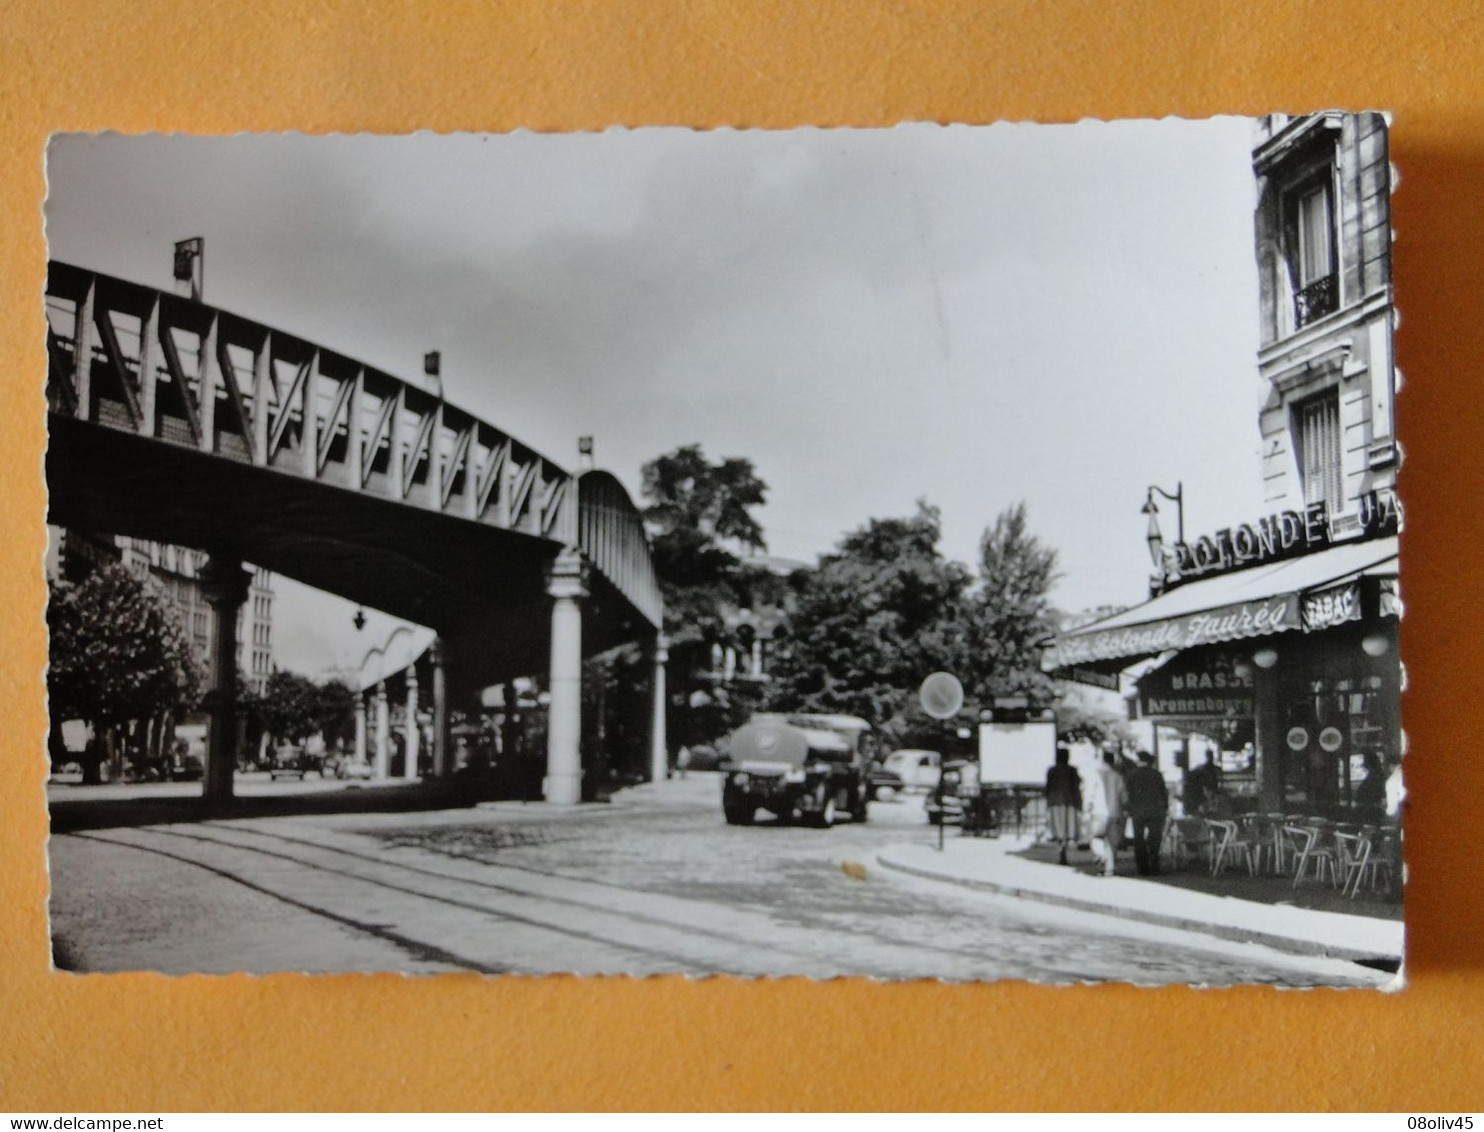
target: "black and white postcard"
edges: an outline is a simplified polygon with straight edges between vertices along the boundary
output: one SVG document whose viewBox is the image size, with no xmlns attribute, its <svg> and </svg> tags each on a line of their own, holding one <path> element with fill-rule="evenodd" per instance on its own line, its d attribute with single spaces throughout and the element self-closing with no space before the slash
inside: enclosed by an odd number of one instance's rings
<svg viewBox="0 0 1484 1132">
<path fill-rule="evenodd" d="M 772 131 L 644 129 L 558 135 L 57 135 L 48 152 L 47 244 L 50 913 L 55 966 L 71 971 L 661 974 L 1395 987 L 1403 959 L 1403 732 L 1388 121 L 1381 113 L 1324 112 L 1255 118 Z"/>
</svg>

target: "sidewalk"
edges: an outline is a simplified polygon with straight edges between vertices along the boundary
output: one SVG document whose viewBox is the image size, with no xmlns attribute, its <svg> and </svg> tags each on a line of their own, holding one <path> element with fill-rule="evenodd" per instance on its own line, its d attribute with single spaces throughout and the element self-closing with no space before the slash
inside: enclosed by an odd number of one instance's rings
<svg viewBox="0 0 1484 1132">
<path fill-rule="evenodd" d="M 1373 917 L 1268 904 L 1186 890 L 1133 877 L 1105 877 L 1089 875 L 1067 867 L 1028 860 L 1016 855 L 1029 845 L 1028 838 L 971 839 L 950 836 L 941 852 L 927 844 L 889 846 L 876 855 L 883 868 L 984 891 L 1236 940 L 1254 942 L 1288 952 L 1352 960 L 1400 962 L 1403 945 L 1403 923 Z"/>
<path fill-rule="evenodd" d="M 460 793 L 460 784 L 452 778 L 409 782 L 399 779 L 371 780 L 339 780 L 333 778 L 271 782 L 244 775 L 235 781 L 232 798 L 216 800 L 204 799 L 202 782 L 118 784 L 96 786 L 48 785 L 47 796 L 52 833 L 222 819 L 340 813 L 413 811 L 469 807 L 473 801 Z"/>
</svg>

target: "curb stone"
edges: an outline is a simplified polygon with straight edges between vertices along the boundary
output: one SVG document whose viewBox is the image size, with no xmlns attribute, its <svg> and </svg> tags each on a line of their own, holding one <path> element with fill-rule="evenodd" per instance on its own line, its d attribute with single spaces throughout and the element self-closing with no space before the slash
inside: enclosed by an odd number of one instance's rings
<svg viewBox="0 0 1484 1132">
<path fill-rule="evenodd" d="M 1204 934 L 1230 941 L 1258 943 L 1288 953 L 1353 961 L 1402 960 L 1399 954 L 1377 955 L 1374 950 L 1361 950 L 1268 932 L 1254 931 L 1192 918 L 1083 899 L 1012 884 L 956 876 L 892 860 L 887 849 L 876 854 L 876 863 L 889 870 L 993 894 L 1039 902 L 1112 917 Z"/>
</svg>

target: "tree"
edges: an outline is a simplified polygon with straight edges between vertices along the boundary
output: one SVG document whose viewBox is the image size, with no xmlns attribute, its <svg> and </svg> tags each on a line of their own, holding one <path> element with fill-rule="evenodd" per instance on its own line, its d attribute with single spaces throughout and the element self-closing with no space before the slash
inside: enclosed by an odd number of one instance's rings
<svg viewBox="0 0 1484 1132">
<path fill-rule="evenodd" d="M 790 645 L 775 658 L 770 701 L 781 710 L 845 711 L 863 716 L 879 727 L 886 742 L 950 751 L 959 745 L 958 728 L 1001 695 L 1019 693 L 1050 706 L 1057 686 L 1040 671 L 1040 645 L 1054 629 L 1048 595 L 1055 578 L 1056 554 L 1029 533 L 1024 504 L 1007 509 L 983 535 L 978 582 L 964 565 L 944 559 L 937 548 L 942 529 L 937 510 L 920 501 L 914 518 L 874 520 L 846 537 L 817 570 L 803 578 L 789 623 Z M 917 690 L 925 676 L 940 669 L 958 675 L 966 687 L 966 703 L 961 719 L 941 721 L 927 717 L 917 704 Z"/>
<path fill-rule="evenodd" d="M 195 657 L 166 602 L 119 563 L 99 563 L 79 582 L 59 582 L 53 587 L 47 613 L 50 644 L 48 687 L 54 732 L 64 719 L 83 719 L 92 724 L 96 738 L 111 752 L 115 733 L 131 721 L 190 710 L 199 700 L 201 676 Z M 83 760 L 85 781 L 96 782 L 101 760 L 96 750 Z"/>
<path fill-rule="evenodd" d="M 871 519 L 866 526 L 846 536 L 816 570 L 800 577 L 796 606 L 788 621 L 788 646 L 776 654 L 769 701 L 781 710 L 851 712 L 903 735 L 924 720 L 913 709 L 915 693 L 923 678 L 935 670 L 965 672 L 969 659 L 968 613 L 971 576 L 961 564 L 945 560 L 936 547 L 941 534 L 939 511 L 920 501 L 916 516 L 903 519 Z"/>
<path fill-rule="evenodd" d="M 765 503 L 767 486 L 757 475 L 750 460 L 729 457 L 714 465 L 705 457 L 699 445 L 687 445 L 643 466 L 643 495 L 649 502 L 642 512 L 651 532 L 651 554 L 666 602 L 666 630 L 673 648 L 716 641 L 723 633 L 726 607 L 737 604 L 740 560 L 725 544 L 733 544 L 739 549 L 766 549 L 760 525 L 749 510 Z"/>
<path fill-rule="evenodd" d="M 654 541 L 658 557 L 667 549 L 675 550 L 671 564 L 686 573 L 730 557 L 721 544 L 731 542 L 740 548 L 767 549 L 760 524 L 749 510 L 765 503 L 767 486 L 757 475 L 752 462 L 743 458 L 726 458 L 714 465 L 704 455 L 699 445 L 688 445 L 653 460 L 642 468 L 644 496 L 651 501 L 643 514 L 657 533 Z"/>
<path fill-rule="evenodd" d="M 1028 532 L 1026 505 L 1022 501 L 1000 513 L 981 538 L 980 579 L 972 625 L 971 689 L 976 698 L 989 702 L 996 696 L 1022 694 L 1048 705 L 1056 696 L 1056 684 L 1040 670 L 1041 644 L 1055 632 L 1055 617 L 1048 597 L 1056 578 L 1057 553 Z"/>
<path fill-rule="evenodd" d="M 277 670 L 268 677 L 265 689 L 257 705 L 257 709 L 265 730 L 274 738 L 301 741 L 319 728 L 320 688 L 309 678 L 289 671 Z"/>
<path fill-rule="evenodd" d="M 669 641 L 672 694 L 685 707 L 678 711 L 669 732 L 674 741 L 691 745 L 712 741 L 744 720 L 752 704 L 744 689 L 717 688 L 706 676 L 710 671 L 712 646 L 743 648 L 744 613 L 776 600 L 788 589 L 782 578 L 748 563 L 738 552 L 766 549 L 762 527 L 751 511 L 765 503 L 767 487 L 750 460 L 734 456 L 713 464 L 698 445 L 689 445 L 659 457 L 643 467 L 644 516 L 651 534 L 652 557 L 665 602 L 665 632 Z M 693 699 L 706 701 L 700 708 L 691 706 Z"/>
<path fill-rule="evenodd" d="M 311 711 L 314 729 L 320 732 L 328 744 L 333 744 L 337 739 L 349 746 L 354 740 L 356 696 L 354 690 L 340 680 L 332 679 L 317 686 L 312 701 Z"/>
</svg>

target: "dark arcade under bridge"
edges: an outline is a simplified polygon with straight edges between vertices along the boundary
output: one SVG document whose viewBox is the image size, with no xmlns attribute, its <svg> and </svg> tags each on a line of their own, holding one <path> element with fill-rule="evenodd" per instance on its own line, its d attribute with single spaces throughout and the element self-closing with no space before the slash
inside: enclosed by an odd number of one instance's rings
<svg viewBox="0 0 1484 1132">
<path fill-rule="evenodd" d="M 184 297 L 53 261 L 48 278 L 49 523 L 194 547 L 211 553 L 203 589 L 221 625 L 232 626 L 246 589 L 237 583 L 243 561 L 435 631 L 446 680 L 434 712 L 446 719 L 447 701 L 523 675 L 547 674 L 551 695 L 545 798 L 561 804 L 579 800 L 582 772 L 578 740 L 582 658 L 628 642 L 647 642 L 655 659 L 656 704 L 663 696 L 662 606 L 641 518 L 618 479 L 597 469 L 574 476 L 507 434 L 424 388 L 304 340 Z M 233 753 L 223 751 L 233 683 L 221 674 L 236 664 L 228 649 L 219 651 L 208 705 L 215 719 L 206 788 L 208 796 L 230 796 Z M 656 712 L 651 770 L 664 774 L 663 712 Z M 439 726 L 433 766 L 448 769 L 446 726 Z"/>
</svg>

